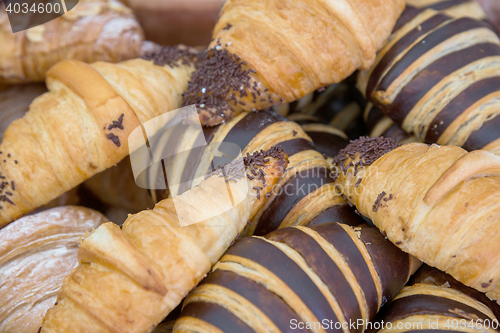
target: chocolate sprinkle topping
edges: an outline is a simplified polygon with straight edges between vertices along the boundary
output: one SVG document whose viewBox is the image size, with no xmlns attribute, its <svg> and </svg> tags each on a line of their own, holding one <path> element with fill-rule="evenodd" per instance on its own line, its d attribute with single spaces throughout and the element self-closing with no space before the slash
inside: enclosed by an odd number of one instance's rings
<svg viewBox="0 0 500 333">
<path fill-rule="evenodd" d="M 270 161 L 270 158 L 274 158 L 278 160 L 278 167 L 286 168 L 287 161 L 285 159 L 284 151 L 280 146 L 275 146 L 266 151 L 262 150 L 259 152 L 255 152 L 252 154 L 247 153 L 247 156 L 242 158 L 237 159 L 231 162 L 213 169 L 208 172 L 205 176 L 206 179 L 212 176 L 224 177 L 226 182 L 233 181 L 236 183 L 238 178 L 239 179 L 243 178 L 245 174 L 245 170 L 247 167 L 254 176 L 247 174 L 246 175 L 249 180 L 254 180 L 256 178 L 262 182 L 262 186 L 266 186 L 266 173 L 259 167 L 263 167 L 266 163 Z M 257 198 L 260 199 L 260 191 L 265 188 L 257 185 L 252 188 L 257 191 Z"/>
<path fill-rule="evenodd" d="M 114 128 L 118 128 L 122 130 L 124 129 L 123 125 L 123 121 L 124 115 L 123 112 L 118 119 L 118 121 L 113 121 L 111 125 L 108 126 L 108 130 L 110 130 Z"/>
<path fill-rule="evenodd" d="M 338 155 L 333 158 L 333 164 L 338 166 L 345 175 L 350 167 L 354 167 L 355 174 L 357 174 L 358 169 L 364 166 L 369 166 L 379 158 L 396 148 L 398 145 L 392 138 L 376 137 L 372 138 L 368 137 L 360 137 L 359 139 L 351 140 L 349 145 L 340 151 Z M 346 166 L 346 161 L 350 159 L 354 160 L 359 153 L 359 160 L 355 163 L 351 160 Z"/>
<path fill-rule="evenodd" d="M 120 147 L 121 145 L 120 141 L 118 136 L 117 136 L 112 133 L 111 133 L 107 135 L 107 138 L 113 142 L 117 147 Z"/>
<path fill-rule="evenodd" d="M 383 203 L 393 199 L 393 195 L 391 193 L 388 197 L 384 197 L 388 194 L 384 191 L 378 195 L 375 202 L 373 206 L 373 212 L 375 212 L 381 207 L 386 207 L 388 206 L 383 204 Z"/>
<path fill-rule="evenodd" d="M 180 64 L 186 65 L 190 65 L 192 64 L 196 65 L 196 61 L 198 53 L 196 49 L 180 45 L 170 46 L 161 47 L 161 49 L 150 52 L 144 54 L 142 58 L 146 60 L 153 60 L 154 65 L 163 66 L 167 65 L 172 68 L 181 66 Z"/>
<path fill-rule="evenodd" d="M 231 118 L 235 111 L 233 107 L 240 103 L 237 99 L 237 94 L 239 98 L 247 96 L 250 89 L 257 91 L 257 87 L 251 87 L 250 83 L 251 79 L 250 73 L 255 73 L 254 69 L 244 69 L 247 63 L 235 54 L 230 53 L 227 49 L 223 49 L 219 42 L 215 48 L 207 50 L 200 58 L 198 70 L 194 73 L 183 96 L 183 101 L 182 106 L 186 106 L 195 104 L 197 108 L 207 109 L 211 116 L 221 116 L 226 119 Z"/>
<path fill-rule="evenodd" d="M 269 93 L 262 95 L 270 90 L 267 88 L 263 93 L 259 87 L 258 83 L 254 80 L 252 84 L 252 74 L 258 73 L 255 69 L 246 67 L 248 64 L 237 55 L 229 52 L 226 48 L 223 48 L 219 39 L 216 46 L 208 50 L 199 56 L 199 60 L 197 69 L 192 76 L 187 89 L 183 96 L 182 106 L 196 105 L 199 111 L 203 110 L 207 112 L 202 114 L 202 121 L 208 122 L 211 117 L 223 118 L 220 121 L 225 121 L 231 118 L 237 110 L 246 106 L 250 108 L 242 99 L 246 98 L 255 104 L 257 101 L 257 96 L 261 96 L 260 101 L 264 102 L 268 100 L 271 104 L 275 103 L 272 99 Z M 254 106 L 253 111 L 258 111 Z M 282 99 L 276 103 L 281 103 Z"/>
</svg>

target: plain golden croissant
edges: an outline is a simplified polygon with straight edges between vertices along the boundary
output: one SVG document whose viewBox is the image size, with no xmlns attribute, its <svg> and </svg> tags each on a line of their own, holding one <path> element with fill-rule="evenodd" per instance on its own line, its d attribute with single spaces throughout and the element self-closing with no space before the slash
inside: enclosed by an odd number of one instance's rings
<svg viewBox="0 0 500 333">
<path fill-rule="evenodd" d="M 247 222 L 263 203 L 263 198 L 272 188 L 287 167 L 288 159 L 281 149 L 274 147 L 268 151 L 257 152 L 244 158 L 239 158 L 207 174 L 207 178 L 196 187 L 175 198 L 163 200 L 152 210 L 147 210 L 130 216 L 121 228 L 112 223 L 105 223 L 83 241 L 78 252 L 79 265 L 66 279 L 59 293 L 57 305 L 48 312 L 44 320 L 41 332 L 80 332 L 149 333 L 172 310 L 176 307 L 187 294 L 205 275 L 242 231 Z M 260 175 L 251 180 L 253 171 Z"/>
<path fill-rule="evenodd" d="M 426 263 L 447 273 L 466 285 L 486 293 L 489 298 L 498 302 L 500 298 L 500 230 L 498 226 L 500 215 L 500 157 L 486 151 L 480 150 L 467 153 L 464 149 L 454 146 L 444 146 L 410 143 L 397 148 L 394 140 L 383 138 L 361 138 L 351 143 L 335 159 L 338 176 L 338 186 L 347 198 L 356 206 L 360 213 L 368 217 L 396 246 Z"/>
<path fill-rule="evenodd" d="M 178 50 L 170 48 L 172 52 L 154 61 L 166 65 L 159 66 L 150 61 L 136 59 L 117 64 L 100 62 L 90 65 L 74 60 L 61 61 L 47 73 L 47 84 L 49 92 L 35 99 L 24 118 L 16 120 L 7 128 L 0 146 L 0 176 L 5 185 L 0 204 L 0 227 L 57 197 L 97 173 L 112 166 L 129 154 L 128 137 L 131 132 L 146 121 L 179 107 L 181 100 L 181 93 L 186 87 L 188 79 L 193 67 L 188 65 L 166 66 L 172 63 L 184 63 L 185 54 Z"/>
<path fill-rule="evenodd" d="M 22 218 L 0 230 L 0 333 L 35 333 L 41 325 L 45 312 L 55 304 L 58 291 L 62 284 L 64 279 L 77 265 L 77 253 L 80 239 L 86 232 L 98 227 L 107 220 L 102 214 L 84 207 L 67 206 L 52 209 Z"/>
<path fill-rule="evenodd" d="M 429 330 L 435 330 L 454 332 L 458 331 L 471 333 L 478 332 L 498 332 L 500 313 L 500 307 L 497 303 L 490 300 L 482 293 L 468 287 L 457 281 L 452 277 L 434 268 L 424 265 L 413 275 L 409 282 L 393 300 L 381 310 L 375 319 L 369 324 L 367 333 L 387 333 L 391 332 L 396 333 L 411 332 Z"/>
<path fill-rule="evenodd" d="M 141 55 L 141 44 L 144 38 L 142 30 L 133 15 L 131 10 L 116 0 L 80 0 L 76 6 L 63 16 L 33 28 L 15 33 L 12 32 L 7 13 L 3 8 L 0 14 L 0 75 L 0 83 L 18 83 L 44 80 L 46 71 L 60 60 L 67 59 L 74 59 L 90 63 L 97 61 L 118 62 L 137 57 Z M 5 6 L 0 4 L 1 9 Z"/>
<path fill-rule="evenodd" d="M 241 111 L 261 110 L 282 102 L 290 102 L 305 96 L 317 89 L 342 80 L 358 69 L 366 69 L 373 63 L 377 50 L 383 46 L 405 5 L 404 0 L 358 0 L 354 1 L 340 0 L 262 0 L 254 1 L 230 0 L 225 3 L 213 34 L 214 39 L 196 71 L 184 96 L 183 105 L 197 104 L 203 125 L 214 125 L 227 120 Z"/>
</svg>

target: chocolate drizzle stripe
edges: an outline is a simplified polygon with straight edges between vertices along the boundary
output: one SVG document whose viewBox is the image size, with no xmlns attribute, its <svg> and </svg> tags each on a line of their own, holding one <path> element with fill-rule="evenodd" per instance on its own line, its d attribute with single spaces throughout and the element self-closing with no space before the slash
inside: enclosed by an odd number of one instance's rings
<svg viewBox="0 0 500 333">
<path fill-rule="evenodd" d="M 387 114 L 393 119 L 401 125 L 407 115 L 421 99 L 440 82 L 456 71 L 478 60 L 486 58 L 491 56 L 500 55 L 500 46 L 489 43 L 484 44 L 478 44 L 468 48 L 455 52 L 449 54 L 437 60 L 419 73 L 404 87 L 395 99 L 391 106 L 387 110 Z M 461 105 L 460 110 L 465 110 Z"/>
<path fill-rule="evenodd" d="M 408 4 L 400 17 L 397 21 L 393 30 L 393 33 L 399 30 L 406 24 L 414 18 L 419 14 L 425 10 L 425 8 L 417 8 L 409 5 Z"/>
<path fill-rule="evenodd" d="M 478 28 L 492 28 L 483 22 L 468 18 L 461 18 L 450 22 L 429 34 L 424 40 L 413 46 L 399 61 L 394 64 L 381 81 L 375 90 L 387 91 L 393 82 L 409 67 L 418 59 L 436 46 L 444 42 L 448 39 L 454 36 L 464 32 Z"/>
<path fill-rule="evenodd" d="M 471 85 L 454 98 L 450 103 L 446 105 L 443 109 L 434 119 L 430 124 L 429 129 L 425 138 L 427 142 L 436 142 L 448 127 L 448 126 L 454 122 L 456 118 L 478 101 L 490 94 L 497 91 L 500 91 L 500 77 L 494 77 L 482 80 Z M 480 149 L 485 146 L 481 146 L 474 149 Z M 499 49 L 499 55 L 500 53 L 500 47 Z"/>
<path fill-rule="evenodd" d="M 368 81 L 366 96 L 370 96 L 384 73 L 393 63 L 395 58 L 419 39 L 443 23 L 452 19 L 448 16 L 436 13 L 436 14 L 425 21 L 410 31 L 391 47 L 389 51 L 384 55 L 373 71 Z"/>
<path fill-rule="evenodd" d="M 466 3 L 470 3 L 472 1 L 468 0 L 449 0 L 445 1 L 442 1 L 438 3 L 428 6 L 426 7 L 428 8 L 440 11 L 448 9 L 452 7 L 458 6 Z"/>
<path fill-rule="evenodd" d="M 398 124 L 394 123 L 384 131 L 381 136 L 391 138 L 396 142 L 398 143 L 408 138 L 410 135 L 403 130 Z"/>
<path fill-rule="evenodd" d="M 360 239 L 366 244 L 366 247 L 380 279 L 383 293 L 382 306 L 396 296 L 406 283 L 410 276 L 410 256 L 399 249 L 384 237 L 376 228 L 361 228 Z"/>
<path fill-rule="evenodd" d="M 273 273 L 281 280 L 298 296 L 317 318 L 320 322 L 325 319 L 329 321 L 336 318 L 327 300 L 319 289 L 310 278 L 296 263 L 280 250 L 270 243 L 264 240 L 253 237 L 247 237 L 238 242 L 226 252 L 226 254 L 238 256 L 248 259 L 264 267 Z M 329 332 L 342 332 L 342 330 L 326 330 Z"/>
<path fill-rule="evenodd" d="M 179 187 L 179 194 L 191 189 L 193 180 L 196 172 L 204 153 L 209 145 L 213 138 L 214 134 L 219 127 L 203 127 L 203 135 L 207 144 L 206 146 L 198 147 L 194 148 L 190 151 L 183 171 L 181 177 L 181 183 L 182 183 Z"/>
<path fill-rule="evenodd" d="M 296 138 L 298 139 L 294 139 L 281 142 L 277 145 L 280 146 L 287 153 L 288 157 L 290 157 L 294 155 L 303 151 L 310 150 L 315 150 L 315 148 L 314 143 L 310 141 L 303 138 Z"/>
<path fill-rule="evenodd" d="M 490 309 L 497 318 L 500 318 L 500 306 L 498 303 L 487 298 L 485 294 L 467 286 L 459 282 L 449 275 L 437 269 L 424 264 L 412 277 L 406 286 L 411 286 L 418 283 L 422 283 L 430 285 L 441 286 L 448 284 L 451 288 L 475 299 L 490 308 Z"/>
<path fill-rule="evenodd" d="M 300 318 L 283 300 L 260 284 L 245 277 L 239 275 L 231 271 L 221 270 L 216 270 L 206 278 L 201 284 L 214 284 L 222 286 L 240 295 L 252 303 L 272 320 L 279 329 L 284 332 L 290 329 L 290 320 L 294 319 L 300 322 Z M 298 329 L 297 332 L 309 332 L 304 329 L 302 330 Z"/>
<path fill-rule="evenodd" d="M 333 183 L 333 179 L 329 175 L 329 169 L 322 167 L 314 167 L 307 170 L 302 170 L 291 177 L 283 186 L 281 191 L 270 205 L 264 212 L 255 230 L 255 235 L 264 235 L 272 231 L 277 229 L 288 214 L 295 206 L 299 202 L 310 193 L 324 185 Z"/>
<path fill-rule="evenodd" d="M 330 133 L 326 132 L 306 132 L 313 141 L 316 148 L 321 154 L 324 154 L 329 157 L 333 157 L 337 155 L 340 151 L 340 150 L 344 148 L 348 145 L 349 141 L 345 139 L 340 136 Z"/>
<path fill-rule="evenodd" d="M 183 309 L 179 318 L 186 317 L 194 317 L 204 321 L 219 329 L 223 332 L 228 333 L 238 332 L 245 333 L 253 333 L 254 331 L 245 323 L 238 318 L 232 313 L 226 309 L 216 304 L 207 302 L 193 302 L 186 305 Z"/>
<path fill-rule="evenodd" d="M 500 137 L 500 130 L 499 132 L 500 124 L 500 116 L 497 115 L 496 117 L 486 122 L 476 131 L 471 134 L 463 146 L 463 148 L 469 151 L 479 149 L 496 140 Z"/>
<path fill-rule="evenodd" d="M 369 132 L 371 132 L 376 126 L 385 116 L 385 115 L 381 110 L 374 106 L 372 106 L 368 114 L 366 122 Z"/>
<path fill-rule="evenodd" d="M 482 319 L 487 319 L 492 320 L 488 316 L 474 308 L 460 302 L 448 298 L 431 295 L 417 294 L 396 299 L 390 304 L 382 309 L 376 320 L 384 320 L 384 322 L 394 322 L 411 316 L 420 315 L 442 315 L 447 317 L 451 317 L 463 319 L 470 321 L 470 317 L 461 315 L 460 312 L 470 315 L 474 315 Z"/>
<path fill-rule="evenodd" d="M 271 111 L 263 111 L 259 112 L 250 112 L 236 123 L 229 131 L 222 142 L 231 143 L 238 145 L 242 151 L 250 142 L 254 137 L 267 127 L 275 123 L 280 122 L 288 121 L 287 119 Z"/>
<path fill-rule="evenodd" d="M 356 226 L 365 223 L 365 222 L 360 216 L 355 213 L 353 209 L 346 204 L 342 204 L 329 207 L 310 220 L 307 226 L 310 227 L 330 222 L 337 222 L 345 224 L 352 226 Z"/>
<path fill-rule="evenodd" d="M 333 245 L 338 252 L 345 258 L 364 294 L 369 312 L 369 318 L 373 320 L 378 310 L 378 296 L 375 282 L 374 281 L 369 268 L 362 254 L 348 233 L 337 223 L 327 223 L 310 227 L 328 242 Z"/>
<path fill-rule="evenodd" d="M 336 299 L 343 313 L 345 321 L 353 320 L 354 321 L 362 318 L 361 310 L 355 294 L 345 276 L 343 272 L 317 242 L 310 236 L 299 229 L 295 228 L 286 228 L 278 230 L 266 235 L 268 239 L 285 244 L 297 251 L 318 276 L 327 286 L 331 293 Z M 350 332 L 361 332 L 362 327 L 356 327 L 359 329 Z"/>
</svg>

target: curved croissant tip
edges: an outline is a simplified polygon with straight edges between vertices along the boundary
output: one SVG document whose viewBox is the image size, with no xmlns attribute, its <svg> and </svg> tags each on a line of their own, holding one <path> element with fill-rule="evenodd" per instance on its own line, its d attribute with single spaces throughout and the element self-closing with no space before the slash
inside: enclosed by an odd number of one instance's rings
<svg viewBox="0 0 500 333">
<path fill-rule="evenodd" d="M 434 205 L 445 196 L 445 195 L 462 182 L 475 178 L 493 176 L 500 176 L 500 157 L 483 150 L 478 150 L 467 153 L 454 162 L 451 166 L 436 182 L 429 190 L 423 199 L 424 203 L 428 205 Z"/>
</svg>

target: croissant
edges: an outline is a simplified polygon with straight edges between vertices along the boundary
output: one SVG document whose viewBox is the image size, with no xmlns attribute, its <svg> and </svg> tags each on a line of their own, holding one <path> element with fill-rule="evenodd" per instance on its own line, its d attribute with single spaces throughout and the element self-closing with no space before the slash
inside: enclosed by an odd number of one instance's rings
<svg viewBox="0 0 500 333">
<path fill-rule="evenodd" d="M 280 178 L 276 187 L 265 199 L 263 204 L 245 228 L 241 235 L 263 235 L 280 227 L 296 225 L 306 225 L 317 218 L 315 222 L 337 220 L 353 225 L 360 224 L 359 218 L 335 189 L 328 162 L 316 149 L 311 139 L 299 125 L 271 111 L 241 113 L 226 123 L 215 127 L 205 127 L 196 134 L 189 132 L 180 134 L 175 131 L 168 131 L 149 139 L 150 146 L 155 156 L 160 156 L 162 151 L 174 146 L 184 147 L 187 153 L 179 153 L 171 160 L 150 168 L 148 172 L 148 184 L 157 184 L 156 179 L 163 180 L 166 173 L 169 191 L 159 190 L 152 191 L 152 196 L 157 201 L 169 196 L 174 197 L 196 186 L 210 169 L 222 164 L 219 155 L 230 156 L 240 151 L 244 156 L 250 152 L 270 149 L 273 146 L 280 146 L 287 154 L 290 161 L 284 175 Z M 330 136 L 332 146 L 341 146 L 346 143 L 344 138 L 337 136 Z M 206 145 L 191 149 L 196 136 L 206 139 Z"/>
<path fill-rule="evenodd" d="M 181 96 L 193 67 L 184 64 L 186 55 L 175 48 L 170 54 L 164 54 L 163 66 L 154 65 L 158 60 L 149 61 L 137 59 L 117 64 L 100 62 L 90 65 L 74 60 L 61 61 L 47 72 L 47 84 L 49 92 L 39 97 L 31 104 L 29 112 L 21 119 L 16 120 L 7 128 L 0 146 L 0 176 L 9 192 L 4 192 L 0 204 L 0 227 L 57 197 L 97 173 L 112 166 L 129 154 L 128 137 L 133 130 L 150 119 L 179 107 Z M 180 64 L 179 66 L 166 66 L 171 63 Z"/>
<path fill-rule="evenodd" d="M 142 30 L 132 14 L 131 10 L 116 0 L 80 0 L 75 7 L 62 16 L 46 23 L 17 33 L 13 33 L 5 10 L 0 10 L 0 76 L 0 83 L 23 83 L 35 81 L 43 81 L 49 68 L 63 59 L 74 59 L 90 63 L 97 61 L 117 62 L 138 57 L 141 53 L 141 44 L 144 38 Z"/>
<path fill-rule="evenodd" d="M 335 331 L 362 332 L 368 321 L 373 319 L 380 308 L 399 292 L 420 263 L 398 249 L 383 237 L 377 229 L 366 225 L 354 228 L 338 223 L 327 223 L 312 227 L 294 227 L 277 230 L 263 237 L 250 237 L 240 240 L 226 252 L 215 266 L 211 273 L 184 301 L 182 312 L 174 327 L 174 332 L 331 332 Z"/>
<path fill-rule="evenodd" d="M 192 78 L 182 101 L 185 106 L 195 104 L 198 108 L 203 125 L 211 126 L 225 121 L 242 111 L 262 110 L 275 104 L 292 102 L 311 93 L 315 90 L 340 81 L 359 69 L 367 69 L 373 62 L 377 51 L 383 46 L 405 5 L 403 0 L 359 0 L 354 2 L 342 0 L 323 1 L 317 0 L 261 0 L 255 1 L 229 0 L 223 7 L 213 33 L 214 38 Z"/>
<path fill-rule="evenodd" d="M 484 294 L 465 286 L 450 276 L 434 268 L 424 265 L 413 275 L 409 282 L 395 298 L 378 313 L 377 317 L 368 326 L 367 333 L 384 332 L 391 332 L 396 329 L 400 332 L 410 332 L 428 330 L 438 330 L 442 332 L 449 331 L 454 332 L 458 330 L 470 332 L 497 332 L 498 322 L 500 315 L 500 306 L 487 298 Z"/>
<path fill-rule="evenodd" d="M 77 253 L 79 242 L 79 238 L 84 236 L 85 232 L 96 228 L 107 220 L 102 214 L 87 208 L 69 206 L 55 208 L 22 218 L 0 230 L 0 333 L 33 333 L 37 331 L 47 310 L 52 307 L 57 298 L 57 293 L 65 278 L 77 264 Z"/>
<path fill-rule="evenodd" d="M 263 196 L 269 192 L 286 168 L 287 158 L 281 149 L 274 147 L 267 152 L 257 152 L 244 158 L 240 158 L 207 174 L 208 178 L 196 187 L 173 199 L 166 199 L 157 204 L 153 210 L 147 210 L 130 216 L 121 228 L 112 223 L 103 224 L 81 243 L 78 253 L 79 266 L 67 277 L 59 293 L 57 303 L 46 315 L 40 332 L 110 332 L 149 333 L 186 295 L 206 274 L 240 232 L 263 202 Z M 250 181 L 252 170 L 263 175 Z"/>
<path fill-rule="evenodd" d="M 486 151 L 480 150 L 467 153 L 464 149 L 454 146 L 444 146 L 410 143 L 397 148 L 394 140 L 383 138 L 364 138 L 353 141 L 334 160 L 338 177 L 337 184 L 344 195 L 356 206 L 360 213 L 369 218 L 396 246 L 426 263 L 449 274 L 462 283 L 486 294 L 492 300 L 500 300 L 500 240 L 497 233 L 500 214 L 500 157 Z"/>
<path fill-rule="evenodd" d="M 466 17 L 452 17 L 430 9 L 419 10 L 408 7 L 396 26 L 396 31 L 391 35 L 389 43 L 378 53 L 374 66 L 359 74 L 358 87 L 373 104 L 407 132 L 415 135 L 417 141 L 460 146 L 470 151 L 484 149 L 500 155 L 500 133 L 497 129 L 500 123 L 499 112 L 499 105 L 500 40 L 491 25 L 487 22 Z"/>
</svg>

